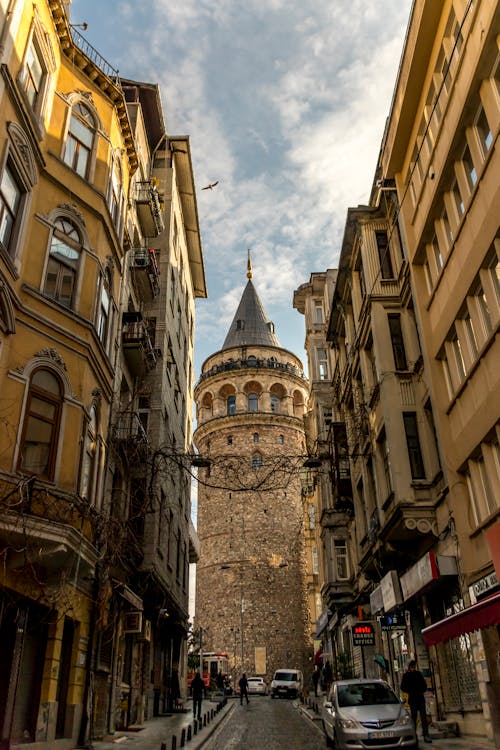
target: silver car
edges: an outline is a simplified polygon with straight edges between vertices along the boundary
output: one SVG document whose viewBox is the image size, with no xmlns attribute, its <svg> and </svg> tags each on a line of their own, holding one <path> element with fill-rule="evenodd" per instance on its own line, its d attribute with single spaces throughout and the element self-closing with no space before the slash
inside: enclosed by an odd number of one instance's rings
<svg viewBox="0 0 500 750">
<path fill-rule="evenodd" d="M 334 682 L 331 687 L 322 711 L 322 721 L 328 747 L 333 747 L 337 750 L 365 750 L 376 748 L 380 750 L 415 750 L 418 746 L 414 725 L 410 715 L 394 692 L 386 682 L 376 679 L 352 679 Z"/>
</svg>

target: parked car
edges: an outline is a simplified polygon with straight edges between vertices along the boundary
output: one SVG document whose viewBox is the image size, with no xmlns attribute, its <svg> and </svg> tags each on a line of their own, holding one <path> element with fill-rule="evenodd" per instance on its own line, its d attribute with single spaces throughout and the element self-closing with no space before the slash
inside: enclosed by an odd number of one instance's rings
<svg viewBox="0 0 500 750">
<path fill-rule="evenodd" d="M 303 692 L 303 680 L 302 671 L 295 669 L 278 669 L 274 674 L 271 684 L 271 697 L 273 698 L 281 696 L 295 698 L 301 696 Z"/>
<path fill-rule="evenodd" d="M 267 695 L 267 685 L 262 677 L 247 677 L 248 685 L 248 694 L 254 694 Z"/>
<path fill-rule="evenodd" d="M 415 750 L 418 746 L 414 725 L 410 715 L 398 697 L 386 682 L 376 679 L 353 679 L 333 682 L 322 710 L 322 721 L 328 747 L 333 747 L 337 750 L 363 750 L 375 747 L 379 750 Z"/>
</svg>

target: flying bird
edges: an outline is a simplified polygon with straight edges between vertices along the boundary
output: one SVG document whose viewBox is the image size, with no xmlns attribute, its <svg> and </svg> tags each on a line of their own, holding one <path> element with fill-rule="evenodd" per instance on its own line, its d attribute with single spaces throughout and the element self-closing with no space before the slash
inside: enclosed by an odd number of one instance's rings
<svg viewBox="0 0 500 750">
<path fill-rule="evenodd" d="M 211 183 L 206 186 L 201 189 L 204 190 L 212 189 L 218 185 L 219 181 L 217 181 L 212 183 Z"/>
</svg>

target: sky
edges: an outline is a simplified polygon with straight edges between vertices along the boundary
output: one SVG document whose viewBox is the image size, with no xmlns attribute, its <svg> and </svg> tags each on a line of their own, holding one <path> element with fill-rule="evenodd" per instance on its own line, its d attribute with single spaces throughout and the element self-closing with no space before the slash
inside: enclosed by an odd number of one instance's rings
<svg viewBox="0 0 500 750">
<path fill-rule="evenodd" d="M 168 134 L 190 137 L 208 296 L 196 303 L 195 372 L 198 379 L 204 359 L 221 348 L 246 282 L 247 248 L 251 251 L 254 284 L 282 345 L 304 359 L 305 318 L 293 309 L 293 291 L 313 273 L 336 267 L 348 208 L 368 202 L 384 127 L 389 110 L 411 7 L 410 0 L 193 0 L 71 0 L 71 23 L 88 23 L 83 37 L 124 77 L 160 85 Z M 217 187 L 207 190 L 201 188 L 218 180 Z"/>
</svg>

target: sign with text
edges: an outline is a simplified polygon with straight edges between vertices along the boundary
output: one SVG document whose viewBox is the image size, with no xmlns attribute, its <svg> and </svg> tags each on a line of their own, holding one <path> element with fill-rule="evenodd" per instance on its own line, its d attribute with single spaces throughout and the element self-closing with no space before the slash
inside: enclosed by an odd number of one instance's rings
<svg viewBox="0 0 500 750">
<path fill-rule="evenodd" d="M 373 622 L 359 622 L 352 626 L 352 630 L 353 646 L 371 646 L 375 645 L 375 630 Z"/>
<path fill-rule="evenodd" d="M 380 617 L 380 622 L 382 632 L 383 631 L 404 630 L 406 627 L 406 622 L 404 612 L 398 611 L 400 612 L 394 612 L 390 614 L 386 614 Z"/>
</svg>

